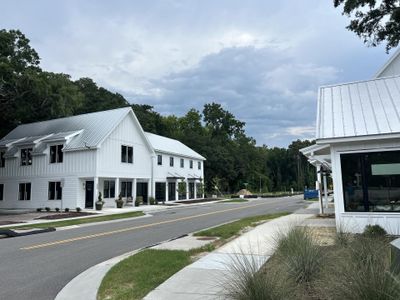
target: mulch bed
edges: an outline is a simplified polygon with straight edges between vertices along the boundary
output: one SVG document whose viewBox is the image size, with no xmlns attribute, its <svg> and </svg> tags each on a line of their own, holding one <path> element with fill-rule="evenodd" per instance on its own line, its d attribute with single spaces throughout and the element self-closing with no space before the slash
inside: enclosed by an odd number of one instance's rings
<svg viewBox="0 0 400 300">
<path fill-rule="evenodd" d="M 187 200 L 177 201 L 174 203 L 187 204 L 200 203 L 204 202 L 217 201 L 224 200 L 221 198 L 205 198 L 207 199 L 191 200 Z"/>
<path fill-rule="evenodd" d="M 26 222 L 18 221 L 0 221 L 0 225 L 8 225 L 21 223 L 25 223 Z"/>
<path fill-rule="evenodd" d="M 62 213 L 54 214 L 36 218 L 35 219 L 55 220 L 59 219 L 72 218 L 84 216 L 87 216 L 96 215 L 96 213 L 84 212 L 69 212 L 67 213 Z"/>
</svg>

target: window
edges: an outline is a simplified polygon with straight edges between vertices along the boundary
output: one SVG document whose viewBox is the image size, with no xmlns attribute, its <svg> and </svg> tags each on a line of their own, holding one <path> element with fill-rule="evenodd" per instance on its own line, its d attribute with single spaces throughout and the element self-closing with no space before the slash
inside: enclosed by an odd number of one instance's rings
<svg viewBox="0 0 400 300">
<path fill-rule="evenodd" d="M 103 194 L 104 198 L 114 198 L 115 196 L 115 181 L 111 180 L 105 180 L 104 183 L 104 189 Z"/>
<path fill-rule="evenodd" d="M 193 169 L 193 160 L 190 160 L 190 169 Z"/>
<path fill-rule="evenodd" d="M 199 160 L 198 165 L 198 170 L 201 170 L 201 162 Z"/>
<path fill-rule="evenodd" d="M 121 162 L 126 163 L 133 163 L 133 148 L 132 146 L 128 146 L 122 145 L 121 148 Z"/>
<path fill-rule="evenodd" d="M 4 200 L 4 184 L 0 184 L 0 201 Z"/>
<path fill-rule="evenodd" d="M 32 148 L 24 148 L 26 149 L 21 149 L 21 165 L 24 166 L 28 165 L 32 165 Z"/>
<path fill-rule="evenodd" d="M 122 181 L 121 184 L 121 192 L 120 192 L 122 197 L 132 197 L 132 182 L 130 181 Z"/>
<path fill-rule="evenodd" d="M 184 168 L 184 159 L 181 158 L 180 161 L 180 167 L 183 168 Z"/>
<path fill-rule="evenodd" d="M 20 183 L 19 186 L 19 200 L 31 200 L 31 183 Z"/>
<path fill-rule="evenodd" d="M 174 165 L 174 157 L 170 157 L 170 166 L 173 167 Z"/>
<path fill-rule="evenodd" d="M 5 156 L 5 151 L 0 151 L 0 168 L 6 167 L 5 166 L 5 159 L 4 154 Z"/>
<path fill-rule="evenodd" d="M 62 163 L 63 161 L 63 153 L 62 151 L 63 145 L 52 145 L 54 146 L 50 146 L 50 163 Z"/>
<path fill-rule="evenodd" d="M 358 153 L 346 154 L 341 154 L 341 160 L 343 192 L 345 211 L 360 212 L 400 212 L 400 151 L 387 151 L 383 152 Z"/>
<path fill-rule="evenodd" d="M 158 165 L 162 165 L 162 155 L 157 155 L 157 163 Z"/>
<path fill-rule="evenodd" d="M 62 189 L 61 182 L 49 182 L 48 197 L 49 200 L 61 200 L 62 198 Z"/>
</svg>

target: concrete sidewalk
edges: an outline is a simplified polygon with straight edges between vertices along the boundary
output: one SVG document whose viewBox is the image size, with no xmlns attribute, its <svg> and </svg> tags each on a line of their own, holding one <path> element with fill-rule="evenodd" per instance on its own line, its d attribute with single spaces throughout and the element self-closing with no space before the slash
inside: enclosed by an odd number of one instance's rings
<svg viewBox="0 0 400 300">
<path fill-rule="evenodd" d="M 181 270 L 147 295 L 144 299 L 149 300 L 214 299 L 221 299 L 223 294 L 222 285 L 229 279 L 230 267 L 234 262 L 245 260 L 250 260 L 256 263 L 259 268 L 267 261 L 274 251 L 274 239 L 278 233 L 284 232 L 293 225 L 306 224 L 315 216 L 315 211 L 318 207 L 318 203 L 313 203 L 308 208 L 293 214 L 275 219 L 258 226 L 234 240 L 228 243 Z M 322 226 L 334 226 L 334 219 L 327 220 L 325 219 L 318 220 L 312 223 L 318 222 Z"/>
</svg>

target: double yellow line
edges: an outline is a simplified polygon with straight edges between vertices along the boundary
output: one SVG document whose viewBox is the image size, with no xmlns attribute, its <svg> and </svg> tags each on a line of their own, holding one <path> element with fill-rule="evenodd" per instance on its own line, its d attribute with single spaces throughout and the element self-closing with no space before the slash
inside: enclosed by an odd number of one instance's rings
<svg viewBox="0 0 400 300">
<path fill-rule="evenodd" d="M 107 236 L 120 233 L 132 231 L 140 229 L 152 227 L 165 224 L 173 223 L 202 217 L 212 215 L 233 211 L 241 210 L 255 207 L 267 204 L 265 203 L 255 204 L 255 205 L 240 207 L 233 208 L 212 212 L 206 213 L 169 220 L 154 223 L 132 227 L 115 230 L 109 231 L 88 235 L 67 239 L 46 243 L 38 244 L 21 248 L 19 250 L 30 250 L 48 247 L 58 245 L 70 243 L 77 241 L 85 240 L 100 237 Z"/>
</svg>

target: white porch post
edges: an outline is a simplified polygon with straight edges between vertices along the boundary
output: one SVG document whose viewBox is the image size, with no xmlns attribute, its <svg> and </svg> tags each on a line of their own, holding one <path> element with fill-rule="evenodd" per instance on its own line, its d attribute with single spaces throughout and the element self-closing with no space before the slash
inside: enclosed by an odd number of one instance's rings
<svg viewBox="0 0 400 300">
<path fill-rule="evenodd" d="M 93 208 L 95 208 L 95 204 L 97 200 L 99 189 L 99 179 L 98 177 L 94 177 L 94 185 L 93 189 L 94 193 L 93 191 L 94 197 L 94 203 Z M 103 194 L 102 196 L 104 196 Z"/>
<path fill-rule="evenodd" d="M 166 181 L 165 184 L 165 201 L 169 201 L 169 196 L 168 198 L 169 194 L 169 190 L 168 181 Z"/>
<path fill-rule="evenodd" d="M 152 197 L 153 197 L 153 180 L 148 180 L 148 194 L 147 205 L 151 205 L 150 204 L 149 198 Z"/>
<path fill-rule="evenodd" d="M 321 165 L 319 164 L 316 165 L 317 175 L 317 180 L 316 184 L 318 192 L 319 204 L 320 210 L 320 214 L 323 214 L 324 212 L 322 200 L 321 187 Z"/>
<path fill-rule="evenodd" d="M 179 200 L 179 194 L 178 190 L 179 182 L 177 179 L 175 182 L 175 200 Z"/>
<path fill-rule="evenodd" d="M 133 206 L 135 201 L 136 200 L 137 194 L 137 180 L 135 177 L 133 180 L 132 186 L 133 184 L 132 188 L 133 190 L 132 192 Z"/>
<path fill-rule="evenodd" d="M 120 179 L 117 177 L 115 180 L 115 198 L 118 198 L 120 193 Z"/>
<path fill-rule="evenodd" d="M 187 178 L 185 179 L 186 185 L 186 199 L 189 199 L 189 182 Z"/>
<path fill-rule="evenodd" d="M 197 181 L 194 181 L 194 198 L 197 199 Z"/>
<path fill-rule="evenodd" d="M 327 182 L 327 175 L 325 171 L 323 174 L 323 184 L 324 194 L 325 208 L 328 208 L 328 199 Z"/>
</svg>

